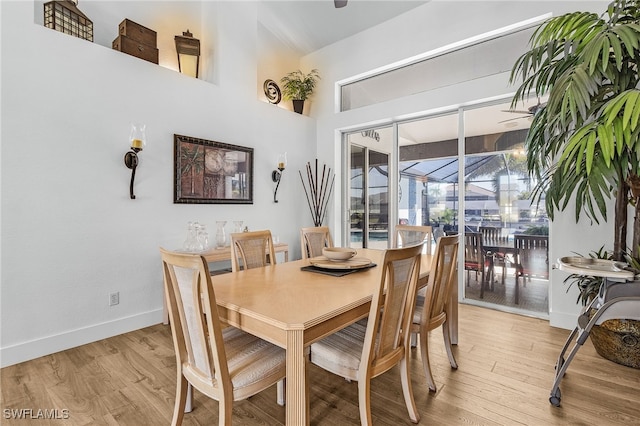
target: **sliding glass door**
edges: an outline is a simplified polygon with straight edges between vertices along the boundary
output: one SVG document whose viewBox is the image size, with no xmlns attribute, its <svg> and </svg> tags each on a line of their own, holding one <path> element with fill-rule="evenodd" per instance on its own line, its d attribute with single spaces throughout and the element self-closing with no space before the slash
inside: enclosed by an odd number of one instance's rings
<svg viewBox="0 0 640 426">
<path fill-rule="evenodd" d="M 432 226 L 434 235 L 433 246 L 440 235 L 461 234 L 460 261 L 466 266 L 460 271 L 459 289 L 465 301 L 544 316 L 548 314 L 548 270 L 527 274 L 519 261 L 516 240 L 522 235 L 548 235 L 548 221 L 543 208 L 531 203 L 531 191 L 535 184 L 527 173 L 524 145 L 531 117 L 542 100 L 534 100 L 515 111 L 510 108 L 509 101 L 489 103 L 451 112 L 398 123 L 390 127 L 371 129 L 347 135 L 350 178 L 348 192 L 349 243 L 353 247 L 387 248 L 394 223 Z M 466 235 L 483 233 L 483 251 L 485 258 L 478 266 L 467 268 L 469 262 L 464 261 Z M 396 173 L 390 162 L 397 158 L 398 179 L 390 179 L 389 169 Z M 395 145 L 398 151 L 398 156 L 392 155 Z"/>
<path fill-rule="evenodd" d="M 548 239 L 549 224 L 543 205 L 532 204 L 531 191 L 535 183 L 528 174 L 524 144 L 532 116 L 539 101 L 534 99 L 528 107 L 512 111 L 509 103 L 479 107 L 465 112 L 465 180 L 464 218 L 468 230 L 481 234 L 486 260 L 484 289 L 480 287 L 481 276 L 476 278 L 475 274 L 465 274 L 465 297 L 470 300 L 497 305 L 520 311 L 542 314 L 548 314 L 548 263 L 542 264 L 540 270 L 530 273 L 522 265 L 522 255 L 516 243 L 520 236 L 537 235 Z"/>
<path fill-rule="evenodd" d="M 456 232 L 459 226 L 458 203 L 459 194 L 458 175 L 459 164 L 458 155 L 458 142 L 456 136 L 458 132 L 458 113 L 453 113 L 398 124 L 399 146 L 399 166 L 401 195 L 399 205 L 399 222 L 411 225 L 431 225 L 435 236 L 442 235 L 448 232 Z M 435 239 L 430 243 L 435 247 Z"/>
<path fill-rule="evenodd" d="M 390 128 L 370 129 L 348 135 L 347 140 L 349 152 L 349 179 L 347 199 L 349 200 L 349 209 L 347 213 L 349 226 L 349 246 L 355 248 L 374 248 L 387 249 L 389 238 L 389 162 L 388 143 L 392 132 Z"/>
</svg>

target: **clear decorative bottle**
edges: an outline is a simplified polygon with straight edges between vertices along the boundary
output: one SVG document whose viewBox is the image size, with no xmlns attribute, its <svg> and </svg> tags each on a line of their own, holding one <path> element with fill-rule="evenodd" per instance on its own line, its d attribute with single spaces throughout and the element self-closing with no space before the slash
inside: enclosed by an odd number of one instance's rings
<svg viewBox="0 0 640 426">
<path fill-rule="evenodd" d="M 234 233 L 239 233 L 243 232 L 243 221 L 233 221 L 234 225 Z"/>
<path fill-rule="evenodd" d="M 221 248 L 225 247 L 226 243 L 226 234 L 225 229 L 226 221 L 216 221 L 216 246 L 217 248 Z"/>
<path fill-rule="evenodd" d="M 209 239 L 207 230 L 205 225 L 201 224 L 197 234 L 198 246 L 199 250 L 204 251 L 209 249 Z"/>
<path fill-rule="evenodd" d="M 189 221 L 187 225 L 187 235 L 185 240 L 183 244 L 183 250 L 186 251 L 190 252 L 195 250 L 196 237 L 195 230 L 195 223 L 190 221 Z"/>
</svg>

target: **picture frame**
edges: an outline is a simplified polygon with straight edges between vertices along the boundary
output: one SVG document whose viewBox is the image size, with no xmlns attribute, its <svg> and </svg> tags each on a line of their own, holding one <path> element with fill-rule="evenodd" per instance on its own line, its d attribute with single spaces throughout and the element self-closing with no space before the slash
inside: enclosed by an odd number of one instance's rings
<svg viewBox="0 0 640 426">
<path fill-rule="evenodd" d="M 253 148 L 245 147 L 181 135 L 174 134 L 174 204 L 253 204 Z"/>
</svg>

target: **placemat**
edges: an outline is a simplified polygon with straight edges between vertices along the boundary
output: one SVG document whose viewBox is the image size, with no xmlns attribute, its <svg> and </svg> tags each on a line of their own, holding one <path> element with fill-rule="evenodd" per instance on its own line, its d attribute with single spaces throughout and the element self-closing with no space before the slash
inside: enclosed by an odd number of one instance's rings
<svg viewBox="0 0 640 426">
<path fill-rule="evenodd" d="M 329 275 L 337 277 L 341 277 L 350 274 L 369 269 L 373 267 L 378 266 L 374 263 L 372 263 L 363 268 L 355 269 L 326 269 L 317 267 L 312 265 L 308 266 L 301 267 L 301 270 Z"/>
</svg>

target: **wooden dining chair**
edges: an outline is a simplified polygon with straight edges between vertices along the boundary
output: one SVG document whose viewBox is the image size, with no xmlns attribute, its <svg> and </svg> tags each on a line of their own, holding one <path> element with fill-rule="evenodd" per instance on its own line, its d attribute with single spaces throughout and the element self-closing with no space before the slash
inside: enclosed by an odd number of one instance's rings
<svg viewBox="0 0 640 426">
<path fill-rule="evenodd" d="M 438 240 L 431 265 L 425 297 L 418 296 L 411 329 L 411 333 L 417 333 L 425 373 L 430 390 L 436 392 L 436 387 L 431 370 L 429 359 L 428 336 L 430 331 L 442 326 L 445 346 L 451 367 L 457 369 L 457 364 L 452 349 L 450 330 L 448 321 L 451 317 L 451 303 L 457 303 L 457 301 L 452 302 L 452 293 L 457 282 L 457 258 L 459 241 L 458 236 L 443 236 Z"/>
<path fill-rule="evenodd" d="M 502 271 L 501 276 L 501 281 L 503 285 L 505 284 L 506 274 L 508 265 L 513 260 L 511 255 L 507 255 L 504 251 L 500 251 L 500 247 L 505 246 L 508 242 L 508 236 L 503 232 L 503 228 L 488 226 L 480 226 L 478 230 L 482 235 L 484 255 L 489 255 L 487 252 L 487 246 L 497 247 L 495 250 L 491 251 L 490 256 L 492 256 L 493 268 L 499 267 Z"/>
<path fill-rule="evenodd" d="M 419 416 L 414 400 L 409 373 L 410 351 L 410 328 L 413 316 L 422 245 L 396 249 L 387 249 L 382 265 L 380 282 L 374 292 L 368 318 L 357 322 L 311 345 L 311 362 L 333 373 L 358 382 L 360 420 L 362 425 L 372 424 L 370 402 L 371 380 L 399 364 L 403 394 L 411 421 L 415 423 L 419 422 Z"/>
<path fill-rule="evenodd" d="M 232 271 L 234 272 L 243 269 L 249 269 L 266 266 L 268 264 L 276 264 L 276 259 L 271 232 L 267 230 L 236 233 L 231 233 Z"/>
<path fill-rule="evenodd" d="M 300 232 L 301 244 L 302 259 L 313 258 L 313 257 L 322 256 L 322 249 L 326 247 L 333 247 L 333 241 L 328 227 L 323 226 L 321 227 L 303 227 Z"/>
<path fill-rule="evenodd" d="M 217 309 L 216 299 L 206 259 L 196 254 L 170 252 L 161 248 L 166 302 L 168 307 L 177 367 L 177 383 L 172 425 L 181 425 L 186 407 L 191 407 L 191 392 L 187 391 L 192 387 L 219 402 L 219 425 L 232 425 L 232 406 L 234 401 L 246 399 L 283 380 L 286 374 L 286 354 L 283 349 L 234 327 L 222 328 Z"/>
<path fill-rule="evenodd" d="M 466 286 L 470 286 L 470 273 L 475 271 L 477 282 L 478 272 L 481 278 L 480 284 L 480 296 L 482 299 L 484 289 L 486 261 L 482 241 L 482 234 L 478 232 L 466 232 L 464 235 L 464 268 L 467 272 Z"/>
<path fill-rule="evenodd" d="M 522 278 L 523 287 L 526 286 L 526 280 L 535 277 L 545 279 L 549 279 L 548 248 L 548 235 L 532 235 L 516 234 L 514 238 L 514 244 L 516 251 L 516 256 L 515 267 L 516 271 L 515 294 L 515 304 L 519 304 L 519 279 Z"/>
<path fill-rule="evenodd" d="M 431 226 L 407 225 L 396 225 L 393 243 L 393 247 L 405 247 L 412 245 L 425 243 L 426 247 L 426 254 L 431 254 L 431 243 L 433 236 Z"/>
</svg>

